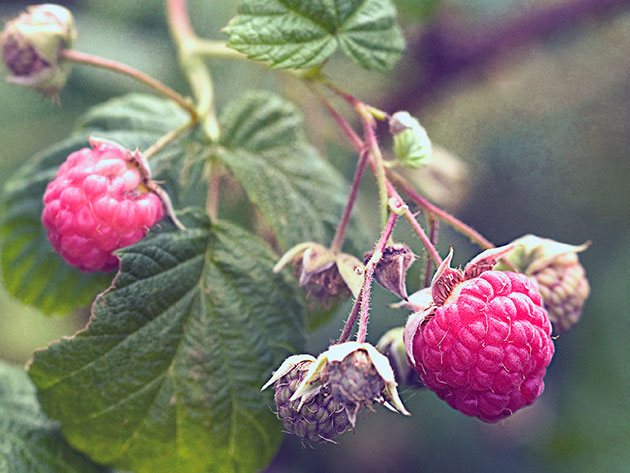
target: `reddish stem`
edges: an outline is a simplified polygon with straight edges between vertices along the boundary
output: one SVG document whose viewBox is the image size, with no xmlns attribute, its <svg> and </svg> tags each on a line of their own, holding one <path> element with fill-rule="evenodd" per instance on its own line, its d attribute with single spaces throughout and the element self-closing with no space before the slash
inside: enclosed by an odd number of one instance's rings
<svg viewBox="0 0 630 473">
<path fill-rule="evenodd" d="M 413 214 L 408 208 L 404 215 L 404 216 L 418 237 L 429 254 L 430 258 L 429 261 L 433 261 L 438 266 L 442 263 L 442 259 L 436 249 L 433 242 L 426 233 Z"/>
<path fill-rule="evenodd" d="M 433 245 L 436 245 L 437 243 L 439 232 L 439 221 L 432 217 L 433 216 L 428 216 L 427 220 L 430 228 L 429 233 L 429 237 Z M 424 283 L 424 287 L 429 287 L 432 279 L 433 260 L 429 258 L 426 262 L 425 270 Z"/>
<path fill-rule="evenodd" d="M 365 267 L 364 281 L 360 296 L 354 304 L 360 304 L 360 315 L 359 326 L 356 339 L 360 343 L 365 342 L 367 334 L 367 327 L 369 320 L 369 314 L 371 291 L 375 270 L 383 254 L 384 249 L 391 236 L 399 215 L 395 212 L 391 212 L 381 235 L 375 246 L 371 257 Z"/>
<path fill-rule="evenodd" d="M 184 97 L 177 92 L 151 76 L 125 64 L 112 60 L 70 49 L 67 49 L 60 52 L 61 58 L 70 62 L 87 65 L 107 70 L 128 76 L 148 86 L 176 103 L 183 109 L 189 113 L 193 121 L 198 121 L 198 115 L 194 107 L 189 100 Z"/>
<path fill-rule="evenodd" d="M 342 343 L 348 340 L 352 332 L 354 326 L 359 315 L 359 310 L 361 306 L 360 302 L 362 295 L 362 289 L 358 295 L 354 303 L 350 313 L 345 323 L 340 336 L 337 343 Z"/>
<path fill-rule="evenodd" d="M 338 253 L 342 249 L 353 208 L 356 202 L 358 196 L 359 188 L 369 156 L 369 152 L 365 149 L 361 154 L 355 172 L 349 197 L 341 219 L 332 242 L 330 248 L 333 253 Z"/>
</svg>

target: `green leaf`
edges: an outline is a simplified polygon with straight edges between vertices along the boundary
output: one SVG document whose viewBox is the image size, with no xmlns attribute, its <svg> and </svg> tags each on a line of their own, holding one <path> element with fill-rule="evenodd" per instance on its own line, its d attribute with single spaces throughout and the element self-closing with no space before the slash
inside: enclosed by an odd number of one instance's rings
<svg viewBox="0 0 630 473">
<path fill-rule="evenodd" d="M 29 372 L 37 387 L 44 410 L 52 417 L 62 421 L 64 433 L 72 445 L 99 462 L 140 473 L 161 471 L 191 473 L 214 471 L 247 473 L 257 471 L 269 462 L 280 441 L 280 425 L 270 409 L 271 397 L 259 391 L 265 380 L 289 352 L 298 352 L 303 342 L 303 315 L 295 290 L 284 275 L 272 274 L 275 258 L 262 240 L 226 222 L 210 223 L 201 211 L 181 216 L 188 229 L 181 231 L 165 225 L 137 244 L 120 251 L 121 267 L 113 288 L 97 299 L 89 327 L 70 339 L 65 339 L 36 354 Z"/>
<path fill-rule="evenodd" d="M 345 54 L 367 69 L 382 70 L 391 69 L 400 57 L 404 48 L 404 39 L 396 21 L 396 12 L 391 0 L 244 0 L 239 3 L 238 14 L 226 28 L 229 39 L 228 45 L 252 59 L 270 63 L 273 68 L 309 68 L 321 65 L 340 47 Z"/>
<path fill-rule="evenodd" d="M 94 108 L 87 113 L 74 137 L 53 145 L 32 158 L 9 179 L 4 186 L 0 208 L 0 261 L 4 283 L 9 293 L 21 301 L 34 306 L 46 314 L 64 315 L 90 304 L 96 294 L 104 290 L 112 279 L 111 275 L 83 273 L 68 265 L 53 251 L 40 220 L 43 208 L 42 197 L 47 185 L 55 176 L 58 168 L 72 152 L 88 146 L 87 137 L 91 134 L 116 141 L 132 149 L 136 148 L 145 149 L 171 129 L 178 127 L 187 116 L 168 101 L 149 96 L 132 95 L 112 100 Z M 188 166 L 189 172 L 181 172 L 187 167 L 183 164 L 189 154 L 183 151 L 181 145 L 175 144 L 156 156 L 152 162 L 155 177 L 165 183 L 164 187 L 171 193 L 176 206 L 204 199 L 203 193 L 193 185 L 187 186 L 182 177 L 201 172 L 198 165 Z M 169 159 L 175 160 L 180 166 L 166 165 Z"/>
<path fill-rule="evenodd" d="M 294 106 L 277 95 L 265 92 L 249 92 L 226 108 L 221 117 L 223 151 L 218 155 L 242 186 L 251 202 L 257 206 L 266 222 L 274 233 L 281 249 L 285 250 L 298 243 L 306 241 L 328 242 L 342 213 L 349 187 L 338 171 L 320 157 L 314 148 L 308 144 L 303 128 L 303 119 Z"/>
<path fill-rule="evenodd" d="M 57 424 L 48 419 L 42 412 L 37 401 L 35 389 L 23 369 L 0 362 L 0 473 L 26 473 L 30 472 L 47 473 L 93 473 L 106 471 L 102 467 L 95 465 L 71 448 L 62 437 Z"/>
</svg>

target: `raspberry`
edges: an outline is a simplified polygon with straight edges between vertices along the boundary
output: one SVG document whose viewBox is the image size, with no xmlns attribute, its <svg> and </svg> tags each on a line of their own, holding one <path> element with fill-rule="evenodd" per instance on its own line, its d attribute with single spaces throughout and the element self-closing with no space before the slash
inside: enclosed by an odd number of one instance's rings
<svg viewBox="0 0 630 473">
<path fill-rule="evenodd" d="M 544 377 L 554 352 L 550 324 L 539 293 L 527 276 L 511 272 L 484 271 L 479 274 L 457 283 L 446 300 L 435 308 L 413 332 L 408 351 L 425 385 L 454 408 L 468 415 L 477 417 L 486 422 L 495 422 L 534 402 L 544 390 Z"/>
<path fill-rule="evenodd" d="M 544 303 L 555 331 L 559 333 L 568 331 L 577 323 L 582 313 L 585 301 L 590 293 L 590 286 L 586 278 L 583 266 L 580 264 L 576 253 L 566 253 L 555 258 L 548 266 L 534 272 L 530 275 L 537 281 Z"/>
<path fill-rule="evenodd" d="M 112 252 L 141 240 L 147 232 L 164 214 L 162 201 L 158 195 L 150 189 L 152 185 L 146 163 L 138 152 L 134 153 L 114 143 L 100 140 L 91 140 L 92 149 L 85 148 L 71 154 L 61 166 L 54 180 L 49 183 L 43 198 L 44 206 L 42 221 L 47 230 L 49 240 L 56 251 L 70 264 L 86 272 L 114 270 L 118 265 L 118 259 Z"/>
<path fill-rule="evenodd" d="M 285 430 L 289 433 L 297 436 L 304 440 L 313 442 L 330 441 L 343 433 L 351 427 L 350 421 L 344 405 L 335 400 L 326 389 L 323 389 L 300 406 L 301 400 L 290 400 L 307 373 L 312 361 L 303 361 L 295 366 L 275 383 L 275 390 L 274 399 L 277 409 L 278 417 L 282 420 Z"/>
</svg>

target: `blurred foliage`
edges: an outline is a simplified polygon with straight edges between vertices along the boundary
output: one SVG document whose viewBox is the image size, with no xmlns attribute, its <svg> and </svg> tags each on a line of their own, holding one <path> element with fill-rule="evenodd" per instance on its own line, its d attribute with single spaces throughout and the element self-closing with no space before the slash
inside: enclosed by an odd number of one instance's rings
<svg viewBox="0 0 630 473">
<path fill-rule="evenodd" d="M 497 425 L 486 425 L 455 412 L 429 392 L 403 391 L 403 397 L 414 416 L 409 420 L 381 410 L 360 420 L 356 434 L 340 439 L 341 446 L 322 446 L 313 451 L 288 438 L 270 470 L 275 473 L 337 471 L 534 472 L 630 472 L 629 352 L 628 348 L 630 292 L 625 289 L 630 279 L 630 185 L 630 74 L 630 13 L 555 36 L 545 43 L 516 50 L 507 60 L 486 70 L 481 80 L 462 80 L 448 92 L 447 98 L 417 112 L 433 141 L 463 157 L 475 170 L 467 203 L 457 214 L 499 244 L 529 232 L 577 244 L 590 239 L 594 245 L 582 256 L 593 290 L 582 322 L 572 332 L 557 339 L 557 352 L 548 374 L 546 392 L 536 405 Z M 108 98 L 131 91 L 145 91 L 142 87 L 106 72 L 77 68 L 62 95 L 63 106 L 58 108 L 29 91 L 0 83 L 0 174 L 6 176 L 32 154 L 68 135 L 82 111 Z M 131 63 L 181 90 L 186 90 L 168 39 L 160 0 L 136 2 L 66 1 L 76 12 L 81 35 L 78 48 Z M 218 107 L 250 87 L 280 90 L 303 106 L 312 140 L 348 176 L 355 160 L 320 107 L 298 83 L 250 65 L 211 61 L 216 81 Z M 63 320 L 45 318 L 0 293 L 0 358 L 24 363 L 32 350 L 81 326 L 86 319 L 78 316 Z M 438 1 L 397 0 L 406 34 L 413 35 L 436 14 L 446 11 L 473 24 L 495 21 L 550 2 L 542 0 L 448 0 Z M 335 58 L 328 67 L 331 76 L 357 96 L 384 104 L 397 76 L 405 77 L 405 63 L 392 75 L 357 73 L 356 67 Z M 234 11 L 234 1 L 191 0 L 195 28 L 213 38 L 223 38 L 219 31 Z M 370 332 L 374 342 L 388 328 L 404 323 L 404 315 L 386 307 L 393 299 L 378 287 Z M 461 263 L 477 251 L 463 239 L 444 228 L 441 247 L 457 246 L 456 261 Z M 333 323 L 319 330 L 310 342 L 315 353 L 337 335 L 343 309 Z M 0 17 L 9 17 L 28 2 L 0 3 Z M 409 281 L 410 291 L 418 288 L 418 263 Z M 360 199 L 368 220 L 375 224 L 367 198 Z M 399 239 L 409 235 L 401 224 Z M 371 181 L 362 188 L 373 193 Z"/>
</svg>

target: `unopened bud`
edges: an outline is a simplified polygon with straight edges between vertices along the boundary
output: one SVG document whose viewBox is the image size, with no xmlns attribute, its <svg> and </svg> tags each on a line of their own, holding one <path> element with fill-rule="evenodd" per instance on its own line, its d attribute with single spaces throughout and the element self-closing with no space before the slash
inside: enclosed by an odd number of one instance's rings
<svg viewBox="0 0 630 473">
<path fill-rule="evenodd" d="M 403 164 L 410 167 L 418 168 L 423 166 L 429 161 L 432 151 L 432 145 L 426 131 L 420 124 L 418 120 L 405 111 L 401 111 L 394 114 L 389 121 L 390 131 L 393 137 L 393 151 L 398 160 Z"/>
<path fill-rule="evenodd" d="M 77 35 L 72 14 L 69 10 L 59 5 L 43 4 L 28 7 L 25 12 L 7 23 L 1 37 L 3 60 L 10 74 L 6 79 L 12 83 L 32 87 L 49 96 L 56 96 L 67 80 L 70 68 L 70 64 L 60 61 L 60 54 L 62 50 L 71 47 Z"/>
</svg>

